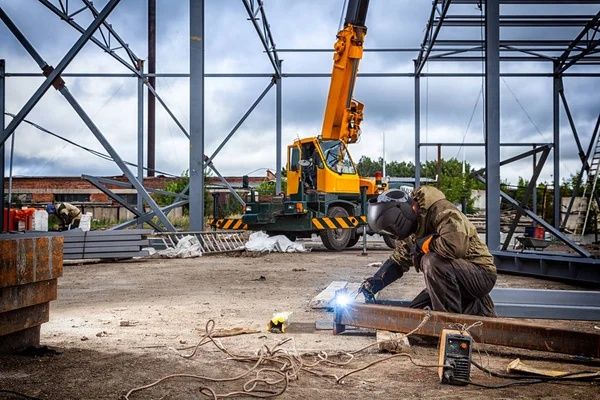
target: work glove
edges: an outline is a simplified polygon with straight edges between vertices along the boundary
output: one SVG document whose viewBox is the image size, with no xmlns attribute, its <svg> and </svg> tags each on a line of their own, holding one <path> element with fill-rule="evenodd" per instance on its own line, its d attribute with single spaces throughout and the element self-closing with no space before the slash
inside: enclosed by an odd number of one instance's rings
<svg viewBox="0 0 600 400">
<path fill-rule="evenodd" d="M 415 245 L 415 251 L 413 251 L 412 256 L 412 262 L 414 267 L 417 272 L 421 272 L 421 264 L 422 258 L 424 254 L 419 251 L 417 251 L 417 247 Z"/>
<path fill-rule="evenodd" d="M 430 252 L 430 247 L 429 249 L 430 244 L 434 237 L 434 235 L 428 235 L 421 238 L 415 239 L 415 245 L 412 252 L 412 261 L 416 271 L 419 272 L 421 271 L 421 265 L 422 257 L 426 254 Z"/>
<path fill-rule="evenodd" d="M 371 277 L 364 280 L 359 289 L 359 292 L 363 294 L 365 298 L 365 303 L 373 303 L 375 300 L 375 294 L 385 287 L 381 278 L 375 277 Z"/>
<path fill-rule="evenodd" d="M 390 258 L 384 262 L 377 272 L 375 273 L 373 277 L 368 278 L 364 281 L 359 290 L 365 297 L 366 302 L 374 302 L 374 295 L 390 284 L 403 276 L 404 270 L 397 262 Z"/>
<path fill-rule="evenodd" d="M 426 254 L 430 252 L 430 245 L 434 237 L 434 235 L 428 235 L 421 238 L 416 239 L 415 242 L 416 246 L 415 247 L 416 253 L 420 253 L 422 255 Z"/>
</svg>

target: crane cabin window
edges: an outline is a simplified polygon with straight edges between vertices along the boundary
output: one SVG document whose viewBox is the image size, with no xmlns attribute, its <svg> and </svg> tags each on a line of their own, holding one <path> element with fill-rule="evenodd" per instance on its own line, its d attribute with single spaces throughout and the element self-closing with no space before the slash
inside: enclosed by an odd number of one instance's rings
<svg viewBox="0 0 600 400">
<path fill-rule="evenodd" d="M 329 140 L 327 141 L 322 141 L 321 146 L 325 160 L 325 162 L 329 168 L 335 172 L 342 174 L 354 174 L 356 173 L 354 165 L 344 144 L 338 140 Z"/>
<path fill-rule="evenodd" d="M 298 170 L 298 162 L 300 158 L 300 154 L 299 149 L 295 147 L 291 147 L 289 150 L 289 170 L 296 171 Z"/>
</svg>

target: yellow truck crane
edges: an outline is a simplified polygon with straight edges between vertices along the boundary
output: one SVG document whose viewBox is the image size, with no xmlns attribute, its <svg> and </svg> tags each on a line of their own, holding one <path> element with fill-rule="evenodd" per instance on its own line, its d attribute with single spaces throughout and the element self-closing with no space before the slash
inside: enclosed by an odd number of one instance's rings
<svg viewBox="0 0 600 400">
<path fill-rule="evenodd" d="M 327 101 L 320 135 L 296 140 L 288 146 L 286 171 L 287 175 L 287 192 L 268 201 L 258 201 L 253 192 L 242 219 L 250 230 L 263 230 L 270 234 L 284 234 L 290 238 L 309 237 L 314 233 L 320 234 L 323 243 L 329 250 L 341 250 L 357 243 L 362 230 L 357 228 L 366 223 L 367 199 L 384 189 L 380 179 L 360 177 L 348 150 L 348 145 L 357 142 L 361 134 L 360 125 L 363 118 L 364 104 L 352 98 L 359 64 L 363 54 L 363 45 L 367 30 L 365 23 L 369 0 L 349 0 L 344 26 L 338 33 L 334 48 L 333 67 Z"/>
</svg>

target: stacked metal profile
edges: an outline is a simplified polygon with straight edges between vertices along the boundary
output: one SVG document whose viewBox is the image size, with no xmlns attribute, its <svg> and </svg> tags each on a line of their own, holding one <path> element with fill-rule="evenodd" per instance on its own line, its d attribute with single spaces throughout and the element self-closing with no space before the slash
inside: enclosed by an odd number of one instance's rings
<svg viewBox="0 0 600 400">
<path fill-rule="evenodd" d="M 63 265 L 63 238 L 59 236 L 22 236 L 17 239 L 8 235 L 0 235 L 0 352 L 11 352 L 38 345 L 40 340 L 40 325 L 49 320 L 49 302 L 57 298 L 57 278 L 62 275 Z"/>
<path fill-rule="evenodd" d="M 149 239 L 146 237 L 154 231 L 151 230 L 137 229 L 127 230 L 93 231 L 85 232 L 76 230 L 64 232 L 64 259 L 68 260 L 77 259 L 104 259 L 127 258 L 147 256 L 148 252 L 144 248 L 149 247 Z"/>
</svg>

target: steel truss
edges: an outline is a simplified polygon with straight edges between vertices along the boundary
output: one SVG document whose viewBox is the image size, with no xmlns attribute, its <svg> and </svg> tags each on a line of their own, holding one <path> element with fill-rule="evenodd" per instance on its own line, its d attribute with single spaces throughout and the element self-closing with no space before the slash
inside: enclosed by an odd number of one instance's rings
<svg viewBox="0 0 600 400">
<path fill-rule="evenodd" d="M 496 257 L 498 269 L 503 271 L 596 284 L 600 283 L 600 272 L 596 260 L 589 259 L 590 253 L 563 234 L 559 228 L 561 224 L 560 211 L 560 119 L 561 105 L 567 117 L 582 163 L 581 175 L 590 169 L 589 160 L 592 154 L 600 118 L 585 152 L 565 94 L 563 80 L 575 65 L 590 67 L 600 66 L 600 53 L 598 46 L 600 39 L 600 11 L 594 15 L 545 15 L 542 8 L 530 15 L 508 14 L 501 12 L 501 4 L 542 6 L 550 4 L 600 4 L 598 1 L 580 1 L 436 0 L 433 5 L 420 51 L 415 64 L 415 155 L 417 171 L 416 178 L 420 177 L 419 165 L 421 147 L 431 145 L 420 143 L 420 78 L 424 77 L 423 69 L 427 62 L 461 62 L 470 61 L 485 62 L 485 130 L 486 178 L 478 176 L 486 185 L 486 233 L 488 245 Z M 534 156 L 534 171 L 526 192 L 526 199 L 522 204 L 500 190 L 500 167 L 511 160 L 500 161 L 499 87 L 500 67 L 501 62 L 535 62 L 552 63 L 553 97 L 553 142 L 549 145 L 533 146 L 533 150 L 513 158 L 519 159 L 525 156 Z M 522 215 L 527 215 L 563 242 L 584 259 L 571 256 L 539 253 L 518 254 L 507 251 L 508 244 Z M 552 148 L 553 152 L 554 206 L 554 225 L 550 224 L 538 217 L 536 211 L 528 208 L 526 204 L 535 193 L 536 181 Z M 567 26 L 582 28 L 574 39 L 545 39 L 545 35 L 535 35 L 536 30 L 528 31 L 527 38 L 506 40 L 500 36 L 500 27 L 505 31 L 512 27 L 551 28 Z M 500 204 L 499 197 L 516 209 L 517 213 L 504 243 L 500 244 Z M 444 39 L 444 35 L 455 27 L 466 27 L 471 26 L 485 28 L 485 39 Z M 451 6 L 467 4 L 480 7 L 481 13 L 465 15 Z M 449 144 L 442 145 L 477 146 L 482 144 Z M 536 155 L 541 151 L 540 159 L 536 161 Z M 566 223 L 568 213 L 562 223 Z M 572 204 L 567 208 L 570 213 Z"/>
<path fill-rule="evenodd" d="M 144 73 L 140 59 L 106 19 L 119 0 L 112 1 L 99 12 L 89 0 L 84 0 L 75 8 L 67 1 L 37 0 L 46 8 L 81 34 L 80 46 L 90 41 L 127 68 L 131 73 L 63 73 L 65 67 L 77 53 L 75 46 L 54 70 L 48 69 L 45 63 L 22 35 L 19 40 L 45 72 L 46 80 L 37 92 L 0 136 L 1 146 L 47 89 L 53 84 L 64 87 L 61 77 L 133 77 L 148 88 L 183 134 L 190 139 L 190 185 L 183 194 L 189 194 L 191 229 L 199 230 L 203 228 L 204 181 L 202 171 L 208 167 L 221 176 L 214 164 L 215 157 L 271 89 L 276 85 L 276 139 L 277 189 L 281 188 L 281 90 L 283 78 L 329 77 L 330 73 L 284 73 L 279 52 L 316 51 L 332 51 L 327 49 L 277 49 L 262 0 L 240 0 L 273 68 L 273 73 L 207 73 L 204 69 L 204 0 L 190 0 L 190 73 Z M 435 0 L 420 48 L 364 49 L 373 52 L 415 52 L 415 69 L 411 72 L 389 72 L 359 73 L 363 78 L 413 78 L 415 83 L 415 145 L 416 183 L 420 177 L 420 148 L 429 144 L 420 142 L 420 82 L 422 78 L 447 77 L 479 77 L 481 73 L 428 73 L 423 71 L 428 61 L 458 62 L 486 60 L 486 139 L 485 143 L 488 199 L 500 198 L 499 185 L 499 87 L 498 80 L 500 76 L 515 77 L 552 77 L 554 81 L 554 172 L 555 188 L 560 183 L 559 156 L 559 123 L 560 99 L 567 114 L 581 155 L 581 146 L 562 87 L 562 77 L 600 77 L 599 71 L 570 71 L 574 65 L 600 66 L 598 27 L 598 15 L 578 15 L 566 17 L 553 15 L 505 15 L 500 13 L 500 5 L 600 4 L 600 0 L 573 1 L 569 0 Z M 257 77 L 269 78 L 270 82 L 236 124 L 211 156 L 204 155 L 204 78 Z M 157 77 L 189 77 L 191 90 L 189 133 L 148 81 Z M 143 187 L 140 169 L 137 177 L 122 164 L 122 160 L 71 96 L 67 95 L 68 99 L 122 170 L 128 180 L 150 207 L 150 213 L 145 213 L 138 204 L 136 215 L 159 217 L 162 229 L 172 229 L 162 210 L 153 201 Z M 499 37 L 500 26 L 509 28 L 513 26 L 581 26 L 580 34 L 574 40 L 535 38 L 520 40 L 506 40 Z M 504 61 L 541 61 L 554 63 L 553 73 L 534 73 L 522 72 L 500 73 L 498 64 Z M 482 26 L 486 27 L 486 39 L 443 39 L 445 27 L 460 26 Z M 499 246 L 499 204 L 488 200 L 487 214 L 488 244 L 493 248 Z M 453 6 L 463 4 L 477 5 L 482 3 L 485 11 L 480 15 L 452 14 Z M 75 21 L 83 12 L 90 12 L 95 19 L 87 30 Z M 39 72 L 0 73 L 0 89 L 5 77 L 40 76 Z M 560 219 L 559 194 L 555 193 L 555 222 Z M 224 183 L 239 201 L 244 202 L 223 178 Z M 142 140 L 140 127 L 137 140 Z M 12 24 L 6 15 L 5 23 Z M 13 34 L 19 30 L 13 25 Z M 178 201 L 187 201 L 183 196 Z"/>
</svg>

